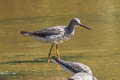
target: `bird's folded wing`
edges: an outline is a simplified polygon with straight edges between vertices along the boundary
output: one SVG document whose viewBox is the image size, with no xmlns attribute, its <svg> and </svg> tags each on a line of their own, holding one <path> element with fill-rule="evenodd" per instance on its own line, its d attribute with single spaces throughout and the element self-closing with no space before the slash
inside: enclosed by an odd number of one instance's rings
<svg viewBox="0 0 120 80">
<path fill-rule="evenodd" d="M 31 35 L 37 36 L 44 37 L 52 35 L 56 35 L 60 34 L 60 30 L 58 29 L 53 28 L 49 28 L 47 29 L 43 29 L 39 31 L 37 31 L 31 32 Z"/>
</svg>

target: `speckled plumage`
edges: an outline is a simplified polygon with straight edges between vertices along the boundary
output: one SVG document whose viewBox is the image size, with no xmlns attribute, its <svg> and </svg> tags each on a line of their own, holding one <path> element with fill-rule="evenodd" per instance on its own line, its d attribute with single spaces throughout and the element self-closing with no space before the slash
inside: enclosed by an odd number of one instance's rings
<svg viewBox="0 0 120 80">
<path fill-rule="evenodd" d="M 44 29 L 37 31 L 30 32 L 22 31 L 21 30 L 21 34 L 27 35 L 28 36 L 33 37 L 43 42 L 55 44 L 58 44 L 63 42 L 71 38 L 74 34 L 74 28 L 77 24 L 81 24 L 79 19 L 77 18 L 73 18 L 75 19 L 72 19 L 68 26 L 55 26 Z M 87 27 L 87 29 L 91 30 L 90 29 L 90 28 Z"/>
<path fill-rule="evenodd" d="M 91 70 L 87 65 L 77 62 L 73 62 L 69 61 L 59 60 L 55 57 L 53 55 L 52 60 L 52 61 L 58 64 L 65 70 L 72 73 L 74 75 L 71 77 L 67 79 L 69 80 L 97 80 L 93 75 Z"/>
<path fill-rule="evenodd" d="M 55 63 L 56 62 L 58 64 L 62 65 L 60 66 L 62 67 L 67 71 L 72 73 L 73 74 L 80 72 L 84 72 L 87 73 L 92 74 L 92 73 L 91 69 L 87 66 L 83 64 L 82 63 L 69 61 L 59 60 L 55 57 L 52 57 Z"/>
<path fill-rule="evenodd" d="M 73 18 L 68 25 L 69 26 L 55 26 L 44 29 L 37 31 L 30 32 L 24 31 L 19 32 L 24 35 L 32 37 L 37 39 L 38 40 L 39 40 L 46 43 L 51 43 L 52 44 L 49 52 L 48 58 L 50 58 L 50 57 L 52 49 L 55 43 L 56 46 L 57 56 L 59 56 L 60 59 L 60 55 L 58 45 L 59 43 L 63 43 L 65 41 L 69 39 L 74 35 L 75 27 L 78 26 L 78 25 L 83 27 L 89 30 L 91 30 L 91 29 L 82 24 L 81 25 L 80 19 L 76 18 Z M 48 62 L 50 62 L 50 59 L 49 60 Z"/>
<path fill-rule="evenodd" d="M 68 33 L 67 27 L 65 26 L 53 26 L 55 27 L 50 27 L 46 29 L 43 29 L 39 31 L 27 32 L 25 34 L 25 31 L 20 32 L 22 33 L 29 36 L 33 37 L 43 42 L 47 43 L 58 44 L 63 42 L 69 39 L 70 39 L 70 36 L 71 38 L 74 34 L 74 30 L 72 33 Z"/>
</svg>

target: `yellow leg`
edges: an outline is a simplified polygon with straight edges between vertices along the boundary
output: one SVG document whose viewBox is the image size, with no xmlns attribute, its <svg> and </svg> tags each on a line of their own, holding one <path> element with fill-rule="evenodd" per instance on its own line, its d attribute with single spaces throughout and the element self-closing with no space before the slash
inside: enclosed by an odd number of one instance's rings
<svg viewBox="0 0 120 80">
<path fill-rule="evenodd" d="M 55 44 L 52 44 L 48 55 L 48 62 L 52 61 L 51 60 L 50 58 L 52 49 L 54 45 Z"/>
<path fill-rule="evenodd" d="M 56 45 L 56 51 L 57 57 L 60 61 L 60 51 L 57 44 Z M 58 73 L 60 73 L 60 65 L 58 65 Z"/>
<path fill-rule="evenodd" d="M 60 53 L 57 43 L 56 45 L 56 51 L 57 57 L 60 61 Z"/>
</svg>

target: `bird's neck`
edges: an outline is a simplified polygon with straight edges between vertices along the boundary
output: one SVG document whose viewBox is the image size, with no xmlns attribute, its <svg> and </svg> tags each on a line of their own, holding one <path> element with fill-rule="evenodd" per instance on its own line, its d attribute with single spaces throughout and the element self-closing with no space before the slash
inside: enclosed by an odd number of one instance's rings
<svg viewBox="0 0 120 80">
<path fill-rule="evenodd" d="M 75 25 L 71 22 L 70 22 L 67 28 L 68 29 L 68 33 L 72 33 L 74 31 L 74 27 Z"/>
</svg>

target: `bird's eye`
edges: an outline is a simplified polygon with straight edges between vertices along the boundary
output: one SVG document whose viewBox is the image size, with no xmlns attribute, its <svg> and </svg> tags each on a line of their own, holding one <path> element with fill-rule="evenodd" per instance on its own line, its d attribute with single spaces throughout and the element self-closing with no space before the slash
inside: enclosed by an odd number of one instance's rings
<svg viewBox="0 0 120 80">
<path fill-rule="evenodd" d="M 77 21 L 74 22 L 77 23 Z"/>
<path fill-rule="evenodd" d="M 78 23 L 78 21 L 75 21 L 75 23 Z"/>
</svg>

